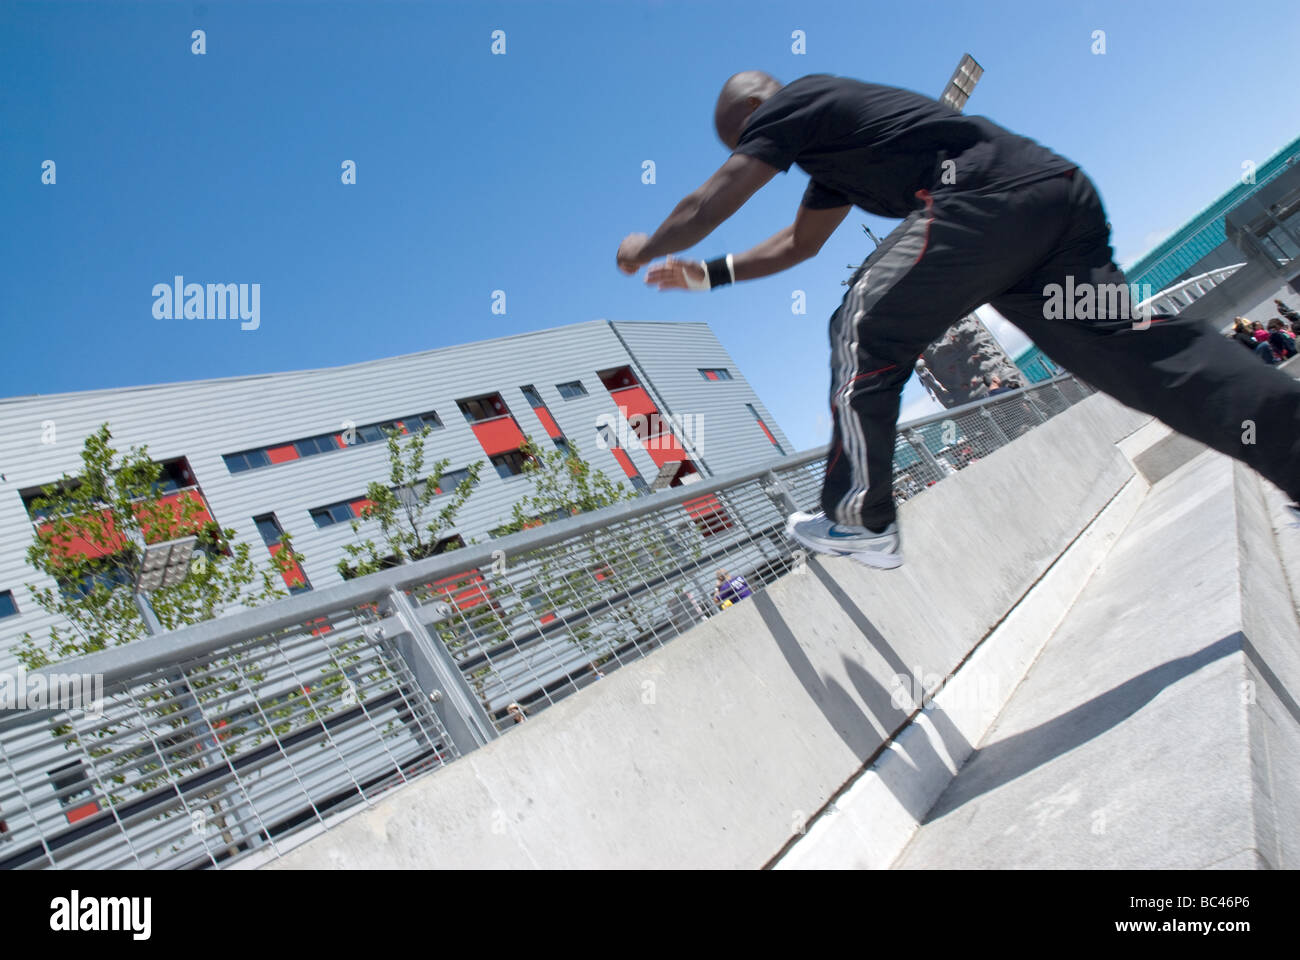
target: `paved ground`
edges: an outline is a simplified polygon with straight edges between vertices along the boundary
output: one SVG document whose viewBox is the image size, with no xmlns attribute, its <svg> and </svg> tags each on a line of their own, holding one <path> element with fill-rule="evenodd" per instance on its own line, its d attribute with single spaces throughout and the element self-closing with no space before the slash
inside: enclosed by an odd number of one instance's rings
<svg viewBox="0 0 1300 960">
<path fill-rule="evenodd" d="M 1245 688 L 1248 678 L 1242 643 L 1232 462 L 1216 453 L 1203 453 L 1160 478 L 978 748 L 936 804 L 895 865 L 902 868 L 1023 867 L 1172 868 L 1269 866 L 1269 857 L 1259 852 Z M 1279 532 L 1299 539 L 1300 529 Z"/>
</svg>

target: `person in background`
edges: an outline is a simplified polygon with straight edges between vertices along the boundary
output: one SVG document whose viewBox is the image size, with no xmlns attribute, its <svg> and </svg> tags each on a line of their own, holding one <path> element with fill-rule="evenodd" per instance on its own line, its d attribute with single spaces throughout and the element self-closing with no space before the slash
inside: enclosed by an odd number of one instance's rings
<svg viewBox="0 0 1300 960">
<path fill-rule="evenodd" d="M 1275 362 L 1284 362 L 1297 354 L 1295 342 L 1283 321 L 1276 317 L 1268 322 L 1268 342 L 1272 349 L 1276 358 Z"/>
<path fill-rule="evenodd" d="M 988 384 L 989 389 L 988 393 L 989 397 L 999 394 L 1007 392 L 1015 388 L 1009 385 L 1004 385 L 998 377 L 994 376 L 989 379 Z"/>
<path fill-rule="evenodd" d="M 719 569 L 716 574 L 717 584 L 714 593 L 714 599 L 723 609 L 737 601 L 752 596 L 752 591 L 744 577 L 740 575 L 729 577 L 726 570 Z"/>
<path fill-rule="evenodd" d="M 1281 317 L 1286 321 L 1290 322 L 1294 330 L 1296 324 L 1300 323 L 1300 314 L 1286 305 L 1281 299 L 1275 298 L 1274 302 Z"/>
<path fill-rule="evenodd" d="M 1243 317 L 1237 316 L 1234 320 L 1234 328 L 1230 338 L 1240 343 L 1253 352 L 1256 346 L 1256 341 L 1252 334 L 1250 323 Z"/>
</svg>

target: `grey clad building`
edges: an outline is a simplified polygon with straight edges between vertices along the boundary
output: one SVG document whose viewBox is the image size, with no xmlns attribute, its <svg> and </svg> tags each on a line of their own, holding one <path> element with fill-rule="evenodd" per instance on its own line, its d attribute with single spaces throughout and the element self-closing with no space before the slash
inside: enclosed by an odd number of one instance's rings
<svg viewBox="0 0 1300 960">
<path fill-rule="evenodd" d="M 483 461 L 480 478 L 447 538 L 486 542 L 531 485 L 521 474 L 524 437 L 563 449 L 573 444 L 591 465 L 639 490 L 691 482 L 770 461 L 791 452 L 790 443 L 709 327 L 698 323 L 617 323 L 600 320 L 385 359 L 324 369 L 0 400 L 0 671 L 16 670 L 14 647 L 25 632 L 40 639 L 54 620 L 35 604 L 27 585 L 58 586 L 25 562 L 25 551 L 41 521 L 30 506 L 41 487 L 79 469 L 83 439 L 108 421 L 118 450 L 147 444 L 152 459 L 164 465 L 168 497 L 193 497 L 216 524 L 232 528 L 262 561 L 283 530 L 306 559 L 288 584 L 296 592 L 339 582 L 344 545 L 358 540 L 349 522 L 360 515 L 368 483 L 385 480 L 389 468 L 382 427 L 411 432 L 430 425 L 426 460 L 449 459 L 443 486 L 450 491 L 470 462 Z"/>
</svg>

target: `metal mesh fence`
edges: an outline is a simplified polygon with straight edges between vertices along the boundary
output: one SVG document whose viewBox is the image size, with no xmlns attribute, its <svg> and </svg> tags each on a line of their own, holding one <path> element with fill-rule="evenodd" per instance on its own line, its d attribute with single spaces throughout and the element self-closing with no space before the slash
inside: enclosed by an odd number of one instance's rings
<svg viewBox="0 0 1300 960">
<path fill-rule="evenodd" d="M 373 799 L 389 787 L 453 758 L 455 750 L 403 659 L 388 645 L 370 639 L 363 628 L 377 615 L 372 607 L 323 614 L 300 626 L 242 642 L 167 668 L 148 672 L 106 690 L 98 709 L 61 709 L 44 724 L 0 733 L 0 809 L 6 810 L 7 843 L 0 847 L 0 867 L 191 867 L 219 865 L 348 805 Z"/>
</svg>

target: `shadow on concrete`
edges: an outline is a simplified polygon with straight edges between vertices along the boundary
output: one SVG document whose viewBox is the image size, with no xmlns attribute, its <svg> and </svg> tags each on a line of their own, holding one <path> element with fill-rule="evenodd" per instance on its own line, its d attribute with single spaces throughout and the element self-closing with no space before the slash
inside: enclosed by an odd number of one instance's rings
<svg viewBox="0 0 1300 960">
<path fill-rule="evenodd" d="M 764 590 L 753 595 L 755 606 L 797 679 L 833 729 L 864 766 L 874 761 L 888 738 L 893 737 L 907 725 L 912 713 L 894 705 L 892 692 L 859 663 L 844 656 L 842 660 L 846 673 L 866 710 L 833 678 L 823 678 L 804 652 L 785 619 Z M 815 557 L 806 564 L 827 590 L 834 602 L 842 609 L 895 673 L 909 678 L 908 668 L 879 631 Z M 932 710 L 927 712 L 952 756 L 965 757 L 971 746 L 942 711 Z M 881 779 L 909 813 L 919 821 L 929 807 L 902 783 L 893 783 L 889 777 Z M 917 765 L 941 762 L 928 738 L 919 738 L 908 756 Z M 899 765 L 896 776 L 904 778 L 906 771 Z"/>
<path fill-rule="evenodd" d="M 983 794 L 996 789 L 1107 732 L 1147 705 L 1166 688 L 1212 663 L 1242 649 L 1245 637 L 1238 631 L 1198 651 L 1150 669 L 1041 725 L 977 749 L 955 779 L 922 822 L 928 823 L 944 816 Z"/>
<path fill-rule="evenodd" d="M 752 601 L 795 676 L 836 733 L 860 761 L 864 762 L 875 753 L 884 737 L 883 732 L 876 727 L 869 716 L 835 679 L 824 680 L 803 651 L 797 639 L 766 591 L 759 591 L 754 594 Z M 809 567 L 817 561 L 809 560 Z"/>
<path fill-rule="evenodd" d="M 1242 647 L 1247 658 L 1283 706 L 1298 723 L 1300 723 L 1300 706 L 1287 689 L 1282 681 L 1268 665 L 1255 646 L 1248 640 L 1244 640 Z"/>
<path fill-rule="evenodd" d="M 821 564 L 808 563 L 808 569 L 812 570 L 840 608 L 845 612 L 872 646 L 882 656 L 894 674 L 910 679 L 909 667 L 887 642 L 881 633 L 841 586 Z M 878 696 L 879 685 L 861 665 L 844 658 L 845 669 L 863 701 L 890 732 L 895 737 L 910 720 L 910 714 L 892 703 L 892 692 L 884 692 L 884 705 L 878 710 L 871 707 Z M 971 748 L 969 743 L 942 711 L 927 711 L 951 756 L 965 757 Z"/>
</svg>

